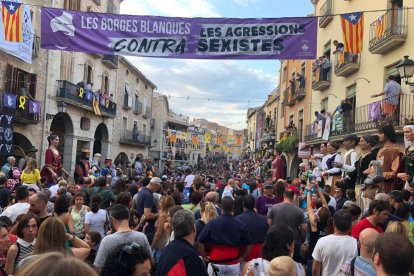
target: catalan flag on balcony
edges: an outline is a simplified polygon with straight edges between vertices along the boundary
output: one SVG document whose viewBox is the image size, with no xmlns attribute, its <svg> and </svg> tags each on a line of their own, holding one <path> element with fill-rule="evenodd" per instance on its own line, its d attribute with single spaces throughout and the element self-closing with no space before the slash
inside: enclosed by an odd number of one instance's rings
<svg viewBox="0 0 414 276">
<path fill-rule="evenodd" d="M 240 134 L 236 134 L 236 144 L 239 145 L 242 143 L 242 135 Z"/>
<path fill-rule="evenodd" d="M 2 16 L 3 28 L 5 36 L 5 41 L 12 42 L 22 42 L 22 4 L 20 3 L 6 1 L 2 1 Z"/>
<path fill-rule="evenodd" d="M 354 12 L 356 13 L 341 14 L 341 22 L 343 34 L 344 46 L 344 52 L 355 54 L 360 54 L 362 51 L 363 42 L 364 26 L 364 16 L 362 12 Z"/>
<path fill-rule="evenodd" d="M 101 116 L 101 114 L 99 104 L 99 96 L 97 95 L 93 95 L 93 100 L 92 104 L 94 112 L 96 115 Z"/>
<path fill-rule="evenodd" d="M 192 140 L 192 144 L 194 145 L 198 145 L 198 135 L 196 134 L 192 134 L 192 138 L 191 136 Z"/>
<path fill-rule="evenodd" d="M 175 144 L 177 140 L 177 133 L 175 131 L 171 131 L 169 137 L 171 143 Z"/>
<path fill-rule="evenodd" d="M 385 31 L 385 15 L 383 15 L 379 17 L 376 22 L 376 37 L 377 39 L 381 39 L 384 35 Z"/>
</svg>

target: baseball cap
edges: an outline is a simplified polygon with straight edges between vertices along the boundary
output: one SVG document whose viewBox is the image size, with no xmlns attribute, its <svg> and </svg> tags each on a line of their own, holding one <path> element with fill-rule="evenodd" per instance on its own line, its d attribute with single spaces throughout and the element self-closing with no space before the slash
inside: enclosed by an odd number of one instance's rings
<svg viewBox="0 0 414 276">
<path fill-rule="evenodd" d="M 273 187 L 273 183 L 271 182 L 265 182 L 263 185 L 263 187 Z"/>
<path fill-rule="evenodd" d="M 163 175 L 162 178 L 164 180 L 168 178 L 167 175 Z"/>
<path fill-rule="evenodd" d="M 162 180 L 158 177 L 153 177 L 152 179 L 151 177 L 150 184 L 161 184 Z"/>
</svg>

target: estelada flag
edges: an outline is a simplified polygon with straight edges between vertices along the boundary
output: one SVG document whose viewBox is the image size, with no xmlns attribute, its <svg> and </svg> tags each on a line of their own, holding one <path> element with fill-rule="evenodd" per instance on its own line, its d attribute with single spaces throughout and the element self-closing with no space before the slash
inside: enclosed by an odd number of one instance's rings
<svg viewBox="0 0 414 276">
<path fill-rule="evenodd" d="M 194 145 L 198 145 L 198 135 L 196 134 L 192 134 L 192 144 Z"/>
<path fill-rule="evenodd" d="M 220 134 L 218 134 L 216 139 L 216 143 L 217 145 L 221 145 L 223 142 L 223 136 Z"/>
<path fill-rule="evenodd" d="M 5 41 L 14 42 L 22 42 L 22 4 L 20 3 L 6 1 L 2 1 L 2 18 L 5 37 Z"/>
<path fill-rule="evenodd" d="M 356 54 L 360 54 L 362 51 L 363 42 L 364 26 L 364 17 L 362 12 L 354 12 L 356 13 L 341 14 L 341 22 L 343 34 L 344 44 L 344 52 Z"/>
<path fill-rule="evenodd" d="M 174 144 L 176 143 L 177 139 L 177 135 L 175 131 L 171 131 L 170 135 L 169 139 L 170 137 L 170 142 Z"/>
<path fill-rule="evenodd" d="M 385 31 L 385 15 L 383 15 L 379 17 L 376 22 L 376 37 L 377 39 L 381 39 L 384 35 Z"/>
<path fill-rule="evenodd" d="M 98 95 L 93 95 L 93 104 L 92 102 L 94 112 L 96 115 L 101 116 L 101 114 L 99 106 L 99 100 Z"/>
</svg>

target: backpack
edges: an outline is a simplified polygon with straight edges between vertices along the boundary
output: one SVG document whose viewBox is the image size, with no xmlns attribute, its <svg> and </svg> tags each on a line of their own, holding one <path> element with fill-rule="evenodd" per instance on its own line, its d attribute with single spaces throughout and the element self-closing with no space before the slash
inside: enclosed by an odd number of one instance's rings
<svg viewBox="0 0 414 276">
<path fill-rule="evenodd" d="M 265 260 L 261 258 L 256 258 L 258 259 L 252 259 L 244 275 L 244 276 L 248 276 L 250 271 L 253 271 L 254 276 L 266 276 L 270 275 L 268 273 L 269 261 Z"/>
</svg>

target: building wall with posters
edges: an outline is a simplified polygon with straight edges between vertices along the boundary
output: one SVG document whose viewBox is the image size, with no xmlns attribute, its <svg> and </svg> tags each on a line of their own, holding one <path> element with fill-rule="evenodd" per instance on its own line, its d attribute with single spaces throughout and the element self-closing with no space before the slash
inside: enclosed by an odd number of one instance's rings
<svg viewBox="0 0 414 276">
<path fill-rule="evenodd" d="M 352 111 L 347 114 L 342 124 L 332 124 L 341 126 L 331 133 L 329 139 L 338 140 L 351 133 L 376 133 L 376 121 L 382 118 L 384 103 L 381 97 L 371 98 L 371 95 L 383 92 L 387 76 L 394 75 L 398 82 L 402 83 L 396 66 L 404 55 L 412 55 L 413 51 L 412 46 L 414 39 L 412 27 L 414 26 L 414 2 L 403 0 L 362 1 L 341 1 L 325 0 L 323 1 L 315 1 L 315 14 L 319 16 L 318 41 L 317 57 L 325 54 L 330 60 L 331 66 L 325 77 L 320 78 L 319 71 L 315 72 L 315 76 L 312 85 L 313 89 L 312 98 L 312 113 L 324 109 L 332 113 L 342 99 L 349 99 L 353 106 Z M 375 11 L 364 13 L 364 27 L 363 46 L 361 54 L 346 54 L 342 56 L 334 53 L 336 47 L 331 43 L 335 40 L 343 42 L 341 19 L 337 14 L 352 13 L 357 11 Z M 409 87 L 402 82 L 403 95 L 400 97 L 398 110 L 389 119 L 393 122 L 399 135 L 399 141 L 402 142 L 401 128 L 405 120 L 414 118 L 413 105 L 414 95 L 409 91 Z M 305 141 L 310 144 L 317 144 L 321 142 L 309 124 L 305 134 Z M 370 115 L 370 110 L 374 111 L 377 106 L 380 111 L 374 118 Z"/>
<path fill-rule="evenodd" d="M 44 112 L 45 108 L 44 106 L 46 91 L 46 83 L 48 76 L 44 73 L 48 63 L 46 50 L 40 49 L 40 42 L 39 38 L 40 32 L 40 9 L 36 6 L 29 6 L 32 16 L 32 23 L 34 31 L 34 36 L 32 56 L 32 64 L 29 64 L 20 59 L 0 50 L 0 96 L 1 100 L 0 113 L 14 116 L 13 127 L 14 136 L 12 153 L 18 160 L 24 156 L 24 152 L 32 146 L 38 149 L 37 158 L 41 156 L 41 146 L 45 135 L 43 135 Z M 18 98 L 16 109 L 5 108 L 3 105 L 3 98 L 5 91 L 13 95 L 18 95 L 24 83 L 27 85 L 27 93 L 31 96 L 33 100 L 40 102 L 40 113 L 36 114 L 29 114 L 28 106 L 30 98 L 26 97 L 25 109 L 18 108 L 20 104 Z M 44 1 L 36 0 L 25 1 L 25 4 L 38 5 L 42 5 Z M 0 164 L 3 165 L 6 160 L 6 156 L 0 156 Z"/>
<path fill-rule="evenodd" d="M 152 100 L 153 92 L 157 86 L 152 82 L 130 62 L 123 57 L 119 57 L 119 62 L 117 72 L 117 87 L 115 91 L 116 94 L 117 114 L 114 120 L 113 131 L 113 138 L 110 155 L 114 160 L 119 161 L 124 165 L 128 161 L 133 163 L 137 156 L 144 158 L 149 157 L 148 148 L 154 144 L 153 132 L 155 120 L 152 119 Z"/>
</svg>

